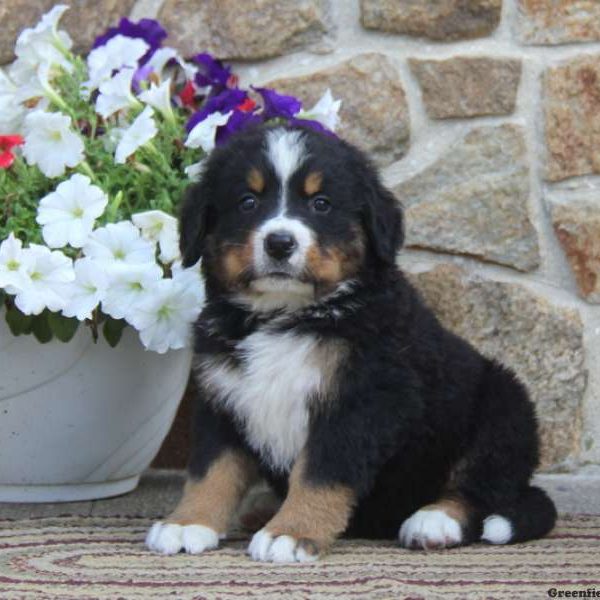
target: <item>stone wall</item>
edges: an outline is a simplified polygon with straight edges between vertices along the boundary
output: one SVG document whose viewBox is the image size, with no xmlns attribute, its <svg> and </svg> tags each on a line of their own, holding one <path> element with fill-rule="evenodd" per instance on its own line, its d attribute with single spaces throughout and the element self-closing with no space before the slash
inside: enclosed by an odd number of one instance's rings
<svg viewBox="0 0 600 600">
<path fill-rule="evenodd" d="M 273 84 L 312 103 L 328 87 L 343 100 L 341 134 L 369 152 L 380 166 L 386 181 L 406 208 L 408 246 L 399 259 L 444 322 L 489 355 L 501 358 L 527 383 L 538 406 L 544 449 L 543 469 L 550 471 L 600 472 L 600 158 L 600 2 L 593 0 L 233 0 L 75 0 L 67 24 L 81 49 L 87 47 L 95 34 L 120 15 L 159 17 L 173 34 L 169 42 L 186 52 L 207 50 L 235 64 L 244 84 Z M 16 32 L 53 4 L 54 0 L 13 0 L 0 4 L 3 35 L 0 44 L 0 63 L 9 61 Z"/>
</svg>

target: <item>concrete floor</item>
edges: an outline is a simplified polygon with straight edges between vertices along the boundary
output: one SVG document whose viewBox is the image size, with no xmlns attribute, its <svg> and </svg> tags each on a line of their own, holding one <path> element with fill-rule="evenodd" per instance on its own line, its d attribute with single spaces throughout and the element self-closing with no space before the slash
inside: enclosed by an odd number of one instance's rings
<svg viewBox="0 0 600 600">
<path fill-rule="evenodd" d="M 159 518 L 170 512 L 177 502 L 182 489 L 185 475 L 182 471 L 160 470 L 150 470 L 143 477 L 137 489 L 129 494 L 114 498 L 87 502 L 40 504 L 16 504 L 0 503 L 0 518 L 13 519 L 36 517 L 50 517 L 63 515 L 100 516 L 134 516 L 152 519 Z M 555 502 L 560 513 L 600 514 L 600 475 L 559 475 L 541 475 L 536 477 L 536 483 L 547 490 Z"/>
</svg>

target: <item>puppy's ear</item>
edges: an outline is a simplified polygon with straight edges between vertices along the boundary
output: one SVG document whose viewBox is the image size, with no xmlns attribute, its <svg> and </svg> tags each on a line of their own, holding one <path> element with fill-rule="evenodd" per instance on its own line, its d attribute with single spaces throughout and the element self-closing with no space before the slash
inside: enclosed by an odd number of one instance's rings
<svg viewBox="0 0 600 600">
<path fill-rule="evenodd" d="M 362 168 L 362 179 L 361 184 L 363 192 L 363 221 L 370 247 L 378 260 L 389 265 L 394 265 L 397 253 L 404 241 L 404 229 L 401 205 L 395 197 L 382 183 L 375 168 L 368 164 Z"/>
<path fill-rule="evenodd" d="M 203 181 L 190 185 L 185 192 L 179 218 L 180 248 L 183 266 L 187 268 L 197 263 L 204 251 L 204 243 L 208 228 L 209 210 L 208 197 Z"/>
</svg>

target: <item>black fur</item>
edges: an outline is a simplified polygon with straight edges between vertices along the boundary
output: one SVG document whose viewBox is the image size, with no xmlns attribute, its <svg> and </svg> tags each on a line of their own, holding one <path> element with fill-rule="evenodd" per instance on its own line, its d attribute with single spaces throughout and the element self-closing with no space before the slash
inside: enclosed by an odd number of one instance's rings
<svg viewBox="0 0 600 600">
<path fill-rule="evenodd" d="M 538 463 L 538 439 L 535 412 L 526 391 L 509 370 L 477 353 L 468 343 L 444 329 L 394 263 L 396 254 L 403 241 L 402 216 L 398 201 L 383 187 L 375 170 L 358 150 L 338 140 L 306 132 L 311 157 L 336 185 L 327 192 L 341 203 L 338 223 L 327 223 L 304 213 L 302 207 L 290 209 L 317 231 L 319 242 L 325 245 L 349 235 L 349 226 L 359 224 L 367 240 L 366 254 L 350 285 L 340 293 L 318 297 L 313 304 L 293 312 L 254 313 L 232 300 L 232 294 L 219 279 L 216 262 L 223 240 L 242 242 L 238 216 L 228 202 L 240 195 L 235 176 L 256 162 L 268 170 L 258 151 L 265 133 L 261 128 L 235 138 L 209 158 L 202 182 L 190 189 L 181 214 L 182 251 L 186 264 L 193 264 L 202 255 L 207 284 L 207 304 L 196 326 L 195 352 L 201 356 L 220 356 L 234 363 L 244 359 L 236 353 L 236 343 L 267 324 L 270 331 L 312 334 L 323 340 L 342 340 L 351 351 L 336 376 L 339 383 L 335 400 L 312 410 L 306 447 L 307 465 L 306 477 L 315 484 L 343 484 L 354 489 L 358 502 L 346 533 L 363 537 L 395 537 L 402 522 L 422 506 L 434 502 L 449 488 L 472 508 L 465 542 L 480 538 L 483 519 L 493 513 L 507 517 L 514 526 L 513 542 L 542 536 L 553 527 L 556 515 L 553 504 L 541 490 L 530 486 L 530 478 Z M 192 476 L 201 477 L 220 452 L 235 445 L 253 455 L 274 487 L 285 495 L 287 474 L 274 471 L 247 443 L 243 431 L 232 414 L 210 402 L 210 392 L 202 391 L 198 400 L 198 414 L 195 424 L 195 448 L 189 465 Z"/>
</svg>

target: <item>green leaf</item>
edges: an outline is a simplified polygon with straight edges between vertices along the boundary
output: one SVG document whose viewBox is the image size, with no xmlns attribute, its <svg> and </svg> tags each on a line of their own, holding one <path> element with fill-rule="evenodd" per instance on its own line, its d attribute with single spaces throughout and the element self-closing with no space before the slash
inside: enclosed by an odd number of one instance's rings
<svg viewBox="0 0 600 600">
<path fill-rule="evenodd" d="M 116 320 L 108 316 L 103 327 L 103 333 L 104 337 L 108 343 L 111 347 L 115 347 L 119 342 L 121 338 L 123 331 L 127 324 L 127 323 L 124 319 Z"/>
<path fill-rule="evenodd" d="M 69 342 L 75 334 L 78 328 L 80 322 L 75 318 L 69 318 L 62 315 L 60 313 L 50 312 L 48 315 L 48 323 L 54 336 L 62 342 Z"/>
<path fill-rule="evenodd" d="M 49 311 L 46 310 L 39 315 L 34 316 L 33 320 L 32 331 L 37 340 L 42 344 L 47 343 L 53 339 L 53 333 L 48 320 Z"/>
<path fill-rule="evenodd" d="M 26 315 L 14 306 L 11 306 L 6 309 L 5 319 L 12 334 L 16 336 L 24 334 L 31 333 L 34 317 L 31 315 Z"/>
</svg>

